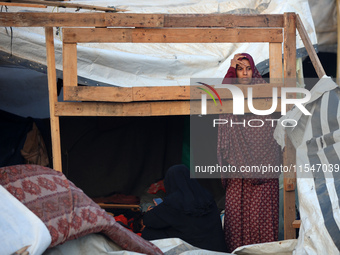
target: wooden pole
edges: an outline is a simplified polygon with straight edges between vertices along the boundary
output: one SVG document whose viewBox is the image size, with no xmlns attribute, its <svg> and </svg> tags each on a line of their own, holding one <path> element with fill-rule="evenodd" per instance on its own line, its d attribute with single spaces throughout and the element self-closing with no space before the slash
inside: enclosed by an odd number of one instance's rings
<svg viewBox="0 0 340 255">
<path fill-rule="evenodd" d="M 292 224 L 295 219 L 295 191 L 296 177 L 294 171 L 294 167 L 296 164 L 296 151 L 293 145 L 290 140 L 286 134 L 285 141 L 285 147 L 283 155 L 283 164 L 289 168 L 291 172 L 284 172 L 284 239 L 296 239 L 296 233 L 294 228 Z M 284 86 L 296 86 L 296 17 L 295 13 L 285 13 L 284 16 Z M 288 95 L 287 98 L 293 98 L 293 95 Z"/>
<path fill-rule="evenodd" d="M 336 4 L 337 6 L 337 73 L 336 71 L 337 84 L 340 84 L 340 0 L 337 0 Z"/>
<path fill-rule="evenodd" d="M 303 24 L 299 15 L 295 15 L 297 16 L 296 20 L 297 24 L 297 29 L 305 47 L 312 62 L 314 68 L 317 74 L 320 79 L 326 74 L 314 48 L 310 40 Z"/>
<path fill-rule="evenodd" d="M 47 66 L 48 82 L 49 98 L 50 118 L 52 145 L 53 169 L 62 172 L 61 149 L 60 138 L 60 134 L 59 117 L 55 115 L 55 105 L 58 101 L 56 78 L 55 56 L 54 43 L 53 31 L 53 27 L 45 27 L 46 45 Z"/>
</svg>

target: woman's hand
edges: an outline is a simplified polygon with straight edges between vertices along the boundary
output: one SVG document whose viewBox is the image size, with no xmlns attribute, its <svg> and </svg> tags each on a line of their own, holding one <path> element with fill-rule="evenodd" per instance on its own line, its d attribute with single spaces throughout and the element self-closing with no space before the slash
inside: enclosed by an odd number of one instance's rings
<svg viewBox="0 0 340 255">
<path fill-rule="evenodd" d="M 150 205 L 147 209 L 147 212 L 153 209 L 155 207 Z"/>
<path fill-rule="evenodd" d="M 236 67 L 236 65 L 245 66 L 243 62 L 240 60 L 238 59 L 245 57 L 244 55 L 240 54 L 235 54 L 233 59 L 231 59 L 231 67 L 237 68 Z"/>
</svg>

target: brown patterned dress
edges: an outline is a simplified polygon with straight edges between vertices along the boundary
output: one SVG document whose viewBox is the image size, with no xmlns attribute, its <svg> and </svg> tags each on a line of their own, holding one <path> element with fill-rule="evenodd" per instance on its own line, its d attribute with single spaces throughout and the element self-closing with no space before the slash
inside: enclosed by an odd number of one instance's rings
<svg viewBox="0 0 340 255">
<path fill-rule="evenodd" d="M 243 173 L 239 175 L 226 175 L 222 176 L 222 183 L 226 190 L 225 205 L 225 218 L 224 229 L 226 243 L 230 253 L 239 246 L 274 241 L 278 240 L 279 213 L 279 183 L 278 178 L 280 173 L 266 174 L 267 175 L 259 174 Z M 282 162 L 281 150 L 273 137 L 274 127 L 277 121 L 267 121 L 273 117 L 269 115 L 263 116 L 248 114 L 243 116 L 228 114 L 224 114 L 219 117 L 228 120 L 228 123 L 245 123 L 245 125 L 241 124 L 233 125 L 219 125 L 217 153 L 219 164 L 235 166 L 238 172 L 248 166 L 257 166 L 260 168 L 264 166 L 280 166 Z M 264 83 L 259 74 L 250 55 L 247 54 L 251 65 L 253 69 L 253 78 L 260 78 L 252 83 Z M 225 78 L 231 78 L 236 77 L 235 68 L 230 68 Z M 259 121 L 252 121 L 248 126 L 249 120 L 255 119 Z M 260 127 L 251 127 L 251 125 L 255 125 Z"/>
</svg>

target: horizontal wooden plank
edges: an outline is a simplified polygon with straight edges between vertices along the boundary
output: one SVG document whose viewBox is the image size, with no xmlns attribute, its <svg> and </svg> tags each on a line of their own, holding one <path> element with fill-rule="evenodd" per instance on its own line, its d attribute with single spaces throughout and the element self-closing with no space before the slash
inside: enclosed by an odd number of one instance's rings
<svg viewBox="0 0 340 255">
<path fill-rule="evenodd" d="M 222 100 L 222 106 L 218 104 L 216 106 L 212 100 L 208 100 L 207 103 L 207 114 L 216 114 L 233 113 L 233 100 Z M 255 99 L 257 100 L 253 100 L 253 105 L 256 110 L 267 110 L 271 108 L 272 104 L 272 100 L 270 99 Z M 202 112 L 201 107 L 201 103 L 200 99 L 195 101 L 191 101 L 190 104 L 190 114 L 193 115 L 200 115 Z M 244 111 L 245 113 L 249 113 L 251 112 L 248 107 L 248 103 L 246 99 L 244 102 Z M 280 112 L 281 110 L 281 101 L 279 98 L 278 101 L 277 106 L 275 110 L 276 112 Z"/>
<path fill-rule="evenodd" d="M 101 203 L 97 203 L 101 208 L 108 209 L 139 209 L 140 207 L 139 205 L 127 204 L 111 204 Z"/>
<path fill-rule="evenodd" d="M 29 12 L 3 13 L 0 13 L 0 26 L 29 27 L 27 26 L 39 27 L 54 26 L 63 27 L 145 27 L 232 27 L 283 27 L 283 14 L 267 15 L 244 15 L 222 14 L 157 14 L 115 13 L 45 13 Z"/>
<path fill-rule="evenodd" d="M 130 27 L 163 27 L 164 21 L 164 15 L 160 14 L 136 14 L 114 13 L 33 13 L 24 12 L 10 13 L 1 12 L 0 15 L 0 26 L 27 27 L 46 27 L 50 26 L 55 27 L 105 27 L 109 26 Z"/>
<path fill-rule="evenodd" d="M 129 102 L 133 101 L 132 94 L 132 88 L 114 87 L 104 87 L 82 86 L 64 86 L 64 101 L 93 101 L 116 102 Z"/>
<path fill-rule="evenodd" d="M 155 87 L 133 87 L 133 101 L 142 101 L 163 100 L 189 100 L 190 98 L 190 86 L 159 86 Z"/>
<path fill-rule="evenodd" d="M 123 103 L 95 102 L 59 102 L 55 103 L 55 116 L 156 116 L 179 115 L 195 115 L 201 114 L 201 104 L 200 99 L 196 101 L 182 101 L 140 102 Z M 233 113 L 233 103 L 232 99 L 227 101 L 223 101 L 223 107 L 216 107 L 212 101 L 208 101 L 207 106 L 207 114 Z M 258 99 L 254 101 L 254 109 L 263 110 L 269 109 L 271 105 L 271 100 L 263 99 Z M 245 101 L 245 112 L 250 112 Z M 276 111 L 280 111 L 280 99 Z"/>
<path fill-rule="evenodd" d="M 222 27 L 283 27 L 283 14 L 259 15 L 248 15 L 226 14 L 171 14 L 169 15 L 165 15 L 164 23 L 164 27 L 205 27 L 209 26 Z"/>
<path fill-rule="evenodd" d="M 64 86 L 64 101 L 88 101 L 111 102 L 125 102 L 140 101 L 181 100 L 200 99 L 202 94 L 206 93 L 197 87 L 203 87 L 201 86 L 168 86 L 146 87 L 105 87 L 83 86 Z M 281 88 L 284 84 L 259 84 L 250 86 L 253 92 L 252 98 L 272 98 L 273 94 L 271 87 L 277 87 L 278 97 L 281 97 Z M 234 97 L 228 88 L 215 88 L 221 99 L 231 99 Z M 241 90 L 246 99 L 248 97 L 248 86 L 241 85 L 237 85 Z M 217 96 L 213 94 L 216 100 L 217 100 Z M 208 97 L 209 101 L 212 98 Z"/>
<path fill-rule="evenodd" d="M 25 3 L 21 3 L 5 2 L 0 2 L 0 5 L 7 6 L 17 6 L 21 7 L 38 8 L 47 8 L 47 6 L 42 4 L 37 4 Z"/>
<path fill-rule="evenodd" d="M 162 28 L 158 29 L 130 28 L 63 28 L 63 43 L 89 43 L 93 42 L 106 43 L 110 42 L 123 43 L 212 43 L 235 42 L 282 42 L 283 38 L 282 29 L 278 28 L 240 28 L 236 29 L 228 28 Z"/>
<path fill-rule="evenodd" d="M 114 103 L 92 102 L 61 102 L 55 103 L 55 115 L 58 116 L 155 116 L 178 115 L 190 115 L 190 101 L 164 101 L 162 102 L 143 102 L 121 103 Z"/>
<path fill-rule="evenodd" d="M 277 88 L 277 96 L 280 97 L 281 95 L 281 89 L 284 85 L 281 83 L 275 83 L 269 84 L 258 84 L 249 86 L 245 85 L 232 85 L 239 88 L 242 92 L 244 96 L 244 98 L 248 98 L 248 88 L 252 88 L 252 98 L 272 98 L 273 96 L 273 89 L 271 88 Z M 223 88 L 224 84 L 219 86 L 214 87 L 221 99 L 233 99 L 233 96 L 231 91 L 227 88 Z M 193 89 L 195 90 L 191 90 L 190 97 L 192 99 L 197 99 L 201 98 L 201 94 L 206 94 L 206 92 L 205 92 L 200 89 Z M 218 99 L 216 95 L 211 91 L 210 91 L 216 100 Z M 193 86 L 195 87 L 204 88 L 204 86 Z M 207 96 L 208 101 L 212 97 L 208 96 Z"/>
<path fill-rule="evenodd" d="M 84 4 L 74 3 L 65 2 L 61 1 L 55 1 L 47 0 L 49 1 L 39 0 L 10 0 L 13 2 L 27 3 L 38 4 L 42 4 L 48 6 L 52 6 L 66 8 L 84 9 L 88 10 L 105 11 L 115 12 L 122 11 L 126 11 L 125 9 L 121 9 L 109 7 L 100 6 Z"/>
</svg>

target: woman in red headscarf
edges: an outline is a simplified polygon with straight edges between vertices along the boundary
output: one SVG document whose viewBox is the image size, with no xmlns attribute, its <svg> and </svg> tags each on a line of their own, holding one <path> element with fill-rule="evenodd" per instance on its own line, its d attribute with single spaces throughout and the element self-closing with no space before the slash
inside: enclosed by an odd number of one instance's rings
<svg viewBox="0 0 340 255">
<path fill-rule="evenodd" d="M 224 228 L 226 244 L 230 252 L 242 245 L 275 241 L 278 239 L 279 214 L 279 173 L 269 175 L 263 175 L 260 173 L 254 175 L 250 172 L 239 175 L 222 176 L 222 181 L 223 185 L 226 190 L 225 205 L 225 215 Z M 229 123 L 240 123 L 231 126 L 225 125 L 219 125 L 218 132 L 218 145 L 217 152 L 218 160 L 220 165 L 230 165 L 235 167 L 238 171 L 246 167 L 279 166 L 282 162 L 281 149 L 273 137 L 274 127 L 275 121 L 267 121 L 274 118 L 270 115 L 261 115 L 247 114 L 243 115 L 223 114 L 220 118 L 229 120 Z M 231 61 L 231 65 L 222 83 L 228 83 L 249 85 L 254 84 L 265 83 L 255 66 L 253 59 L 249 54 L 244 53 L 240 54 L 236 54 Z"/>
</svg>

